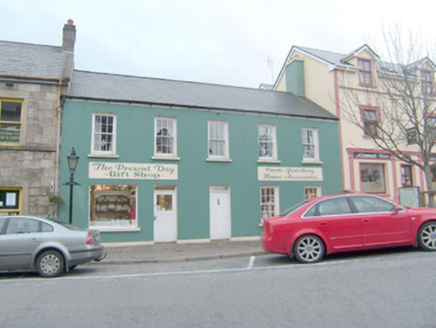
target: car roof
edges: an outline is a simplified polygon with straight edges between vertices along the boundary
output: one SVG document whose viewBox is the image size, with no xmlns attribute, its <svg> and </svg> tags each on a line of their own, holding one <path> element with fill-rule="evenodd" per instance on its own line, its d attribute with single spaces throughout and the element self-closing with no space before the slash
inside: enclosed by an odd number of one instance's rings
<svg viewBox="0 0 436 328">
<path fill-rule="evenodd" d="M 334 198 L 339 197 L 344 197 L 361 196 L 365 196 L 378 197 L 376 196 L 371 194 L 358 192 L 355 192 L 351 193 L 347 193 L 330 195 L 326 195 L 314 198 L 308 200 L 308 202 L 317 202 L 322 200 Z"/>
<path fill-rule="evenodd" d="M 8 216 L 0 217 L 1 218 L 7 218 L 5 219 L 11 218 L 9 219 L 20 218 L 35 219 L 41 221 L 42 221 L 49 224 L 55 224 L 62 225 L 63 222 L 56 222 L 54 219 L 42 216 L 34 215 L 12 215 Z"/>
</svg>

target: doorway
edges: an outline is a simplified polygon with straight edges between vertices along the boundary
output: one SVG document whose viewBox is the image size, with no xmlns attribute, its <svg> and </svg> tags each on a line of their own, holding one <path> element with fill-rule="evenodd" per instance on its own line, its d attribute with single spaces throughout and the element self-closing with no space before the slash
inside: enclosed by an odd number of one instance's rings
<svg viewBox="0 0 436 328">
<path fill-rule="evenodd" d="M 154 195 L 154 242 L 175 242 L 177 239 L 177 195 L 175 186 L 155 186 Z"/>
<path fill-rule="evenodd" d="M 210 240 L 231 239 L 231 227 L 230 204 L 230 188 L 227 186 L 211 186 L 210 189 Z"/>
</svg>

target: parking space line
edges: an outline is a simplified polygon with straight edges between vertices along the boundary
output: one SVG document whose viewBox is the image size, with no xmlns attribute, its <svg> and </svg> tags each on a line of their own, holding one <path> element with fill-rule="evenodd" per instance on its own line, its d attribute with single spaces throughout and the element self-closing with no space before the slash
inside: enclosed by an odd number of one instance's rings
<svg viewBox="0 0 436 328">
<path fill-rule="evenodd" d="M 253 267 L 255 258 L 255 256 L 251 256 L 249 260 L 248 267 L 247 265 L 247 270 L 249 270 Z"/>
</svg>

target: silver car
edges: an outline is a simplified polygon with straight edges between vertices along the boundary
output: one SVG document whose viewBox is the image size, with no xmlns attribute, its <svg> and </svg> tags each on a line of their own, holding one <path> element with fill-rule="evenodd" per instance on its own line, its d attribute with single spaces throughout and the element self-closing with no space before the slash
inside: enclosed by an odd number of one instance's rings
<svg viewBox="0 0 436 328">
<path fill-rule="evenodd" d="M 42 277 L 56 277 L 67 271 L 72 270 L 78 265 L 93 261 L 101 261 L 104 257 L 104 247 L 100 243 L 100 235 L 98 231 L 94 230 L 81 230 L 75 227 L 53 220 L 30 216 L 8 216 L 6 217 L 0 217 L 0 271 L 37 271 Z"/>
</svg>

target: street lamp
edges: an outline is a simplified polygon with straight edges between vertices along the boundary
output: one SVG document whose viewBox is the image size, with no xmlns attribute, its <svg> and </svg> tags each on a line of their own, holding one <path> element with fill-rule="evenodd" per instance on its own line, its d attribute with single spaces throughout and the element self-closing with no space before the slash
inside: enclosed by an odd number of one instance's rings
<svg viewBox="0 0 436 328">
<path fill-rule="evenodd" d="M 70 174 L 70 177 L 68 182 L 64 183 L 64 185 L 68 185 L 70 186 L 70 190 L 69 211 L 69 223 L 72 224 L 72 213 L 73 193 L 73 186 L 76 185 L 80 185 L 80 184 L 74 181 L 74 175 L 80 157 L 76 155 L 76 153 L 74 147 L 73 147 L 70 155 L 68 156 L 67 157 Z"/>
</svg>

